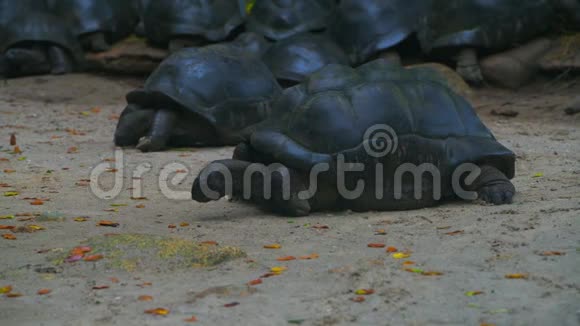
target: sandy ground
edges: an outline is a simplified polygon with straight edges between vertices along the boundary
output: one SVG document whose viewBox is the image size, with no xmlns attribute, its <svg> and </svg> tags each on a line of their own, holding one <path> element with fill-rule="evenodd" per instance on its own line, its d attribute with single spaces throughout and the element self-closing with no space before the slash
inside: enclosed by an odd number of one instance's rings
<svg viewBox="0 0 580 326">
<path fill-rule="evenodd" d="M 0 222 L 10 226 L 39 225 L 46 229 L 33 233 L 14 233 L 16 240 L 0 239 L 0 288 L 10 285 L 21 297 L 0 296 L 0 325 L 180 325 L 194 314 L 200 325 L 481 325 L 579 325 L 580 319 L 580 115 L 567 116 L 562 112 L 573 95 L 580 94 L 580 79 L 555 83 L 543 82 L 516 92 L 486 88 L 475 93 L 474 103 L 481 117 L 501 142 L 518 153 L 516 184 L 519 192 L 514 205 L 497 207 L 477 203 L 447 203 L 435 208 L 403 212 L 316 214 L 306 218 L 290 219 L 271 215 L 250 206 L 225 200 L 204 205 L 187 200 L 166 200 L 157 184 L 162 167 L 170 163 L 184 164 L 188 177 L 173 189 L 188 192 L 194 175 L 209 161 L 230 156 L 232 148 L 201 149 L 144 154 L 128 149 L 116 168 L 124 172 L 122 193 L 114 199 L 103 200 L 91 193 L 86 181 L 93 168 L 115 156 L 112 140 L 116 116 L 123 110 L 125 93 L 140 84 L 141 80 L 81 75 L 58 77 L 37 77 L 12 80 L 0 83 L 0 195 L 17 192 L 13 197 L 0 196 L 0 215 L 20 215 Z M 113 232 L 163 235 L 240 247 L 249 255 L 212 268 L 152 269 L 129 272 L 104 268 L 106 260 L 53 265 L 53 254 L 66 252 L 88 238 Z M 383 249 L 367 248 L 368 243 L 382 243 L 412 254 L 408 259 L 395 259 Z M 277 266 L 289 268 L 281 275 L 264 279 L 262 285 L 245 285 Z M 140 181 L 130 175 L 141 163 L 150 163 L 153 167 Z M 318 259 L 278 262 L 276 257 L 308 255 L 318 253 Z M 357 289 L 374 289 L 364 302 L 351 301 Z M 31 220 L 25 213 L 50 213 L 61 218 Z M 490 114 L 493 109 L 520 112 L 514 119 Z M 171 310 L 167 316 L 153 316 L 143 311 L 159 307 Z M 111 220 L 120 223 L 119 228 L 97 227 L 98 220 Z M 14 132 L 22 154 L 13 154 L 9 141 Z M 438 276 L 408 272 L 406 268 L 444 273 Z M 106 173 L 101 182 L 111 188 L 114 173 Z M 528 279 L 506 279 L 507 274 L 525 273 Z M 267 244 L 281 244 L 280 250 L 264 249 Z M 542 256 L 545 251 L 557 251 L 563 256 Z M 138 301 L 140 295 L 152 295 L 152 301 Z M 42 199 L 43 206 L 31 205 L 33 198 Z M 53 292 L 40 296 L 36 291 L 45 288 Z M 90 217 L 86 222 L 73 221 L 78 216 Z M 483 291 L 481 295 L 467 296 L 468 291 Z M 97 290 L 92 287 L 104 285 L 110 288 Z M 223 306 L 235 302 L 240 304 L 233 307 Z M 132 196 L 148 200 L 130 200 Z M 402 264 L 411 260 L 415 265 Z M 382 228 L 386 234 L 376 234 Z"/>
</svg>

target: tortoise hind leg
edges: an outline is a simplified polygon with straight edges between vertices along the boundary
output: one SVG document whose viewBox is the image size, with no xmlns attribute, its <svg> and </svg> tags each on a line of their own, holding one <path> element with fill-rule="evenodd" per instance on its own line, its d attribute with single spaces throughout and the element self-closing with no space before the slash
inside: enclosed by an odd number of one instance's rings
<svg viewBox="0 0 580 326">
<path fill-rule="evenodd" d="M 144 152 L 160 151 L 166 149 L 174 128 L 177 122 L 177 115 L 175 111 L 168 109 L 161 109 L 156 112 L 152 122 L 151 128 L 148 135 L 140 138 L 136 148 Z"/>
<path fill-rule="evenodd" d="M 4 61 L 6 65 L 6 73 L 13 77 L 28 75 L 36 75 L 48 73 L 50 70 L 50 66 L 45 48 L 41 46 L 32 46 L 34 47 L 11 48 L 6 51 L 4 57 Z"/>
<path fill-rule="evenodd" d="M 481 166 L 481 173 L 472 184 L 467 187 L 470 189 L 477 192 L 479 198 L 489 203 L 496 205 L 511 204 L 516 191 L 514 186 L 504 173 L 492 166 L 488 165 Z"/>
<path fill-rule="evenodd" d="M 109 50 L 111 46 L 106 40 L 105 33 L 101 32 L 96 32 L 85 35 L 81 37 L 81 42 L 84 48 L 96 52 L 104 52 Z"/>
<path fill-rule="evenodd" d="M 72 72 L 74 68 L 73 62 L 71 58 L 64 49 L 58 46 L 50 46 L 48 50 L 48 56 L 51 63 L 51 74 L 56 75 L 60 75 Z"/>
<path fill-rule="evenodd" d="M 459 54 L 457 58 L 457 73 L 464 78 L 465 81 L 476 86 L 480 86 L 484 84 L 484 79 L 480 67 L 476 50 L 471 48 L 467 48 L 462 50 Z"/>
<path fill-rule="evenodd" d="M 279 164 L 267 166 L 260 164 L 237 160 L 222 160 L 213 162 L 202 170 L 196 179 L 192 188 L 192 199 L 199 202 L 207 202 L 219 199 L 227 195 L 232 197 L 245 199 L 287 216 L 306 216 L 311 212 L 309 200 L 300 198 L 300 194 L 306 190 L 304 176 L 297 171 Z"/>
</svg>

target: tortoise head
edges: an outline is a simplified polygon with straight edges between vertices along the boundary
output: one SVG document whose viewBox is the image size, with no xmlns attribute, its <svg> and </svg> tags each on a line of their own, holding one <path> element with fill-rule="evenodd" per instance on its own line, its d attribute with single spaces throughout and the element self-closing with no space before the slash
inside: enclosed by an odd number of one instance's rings
<svg viewBox="0 0 580 326">
<path fill-rule="evenodd" d="M 266 39 L 262 36 L 258 34 L 251 32 L 245 32 L 240 35 L 235 39 L 234 44 L 237 47 L 254 56 L 261 57 L 269 49 L 270 45 Z"/>
</svg>

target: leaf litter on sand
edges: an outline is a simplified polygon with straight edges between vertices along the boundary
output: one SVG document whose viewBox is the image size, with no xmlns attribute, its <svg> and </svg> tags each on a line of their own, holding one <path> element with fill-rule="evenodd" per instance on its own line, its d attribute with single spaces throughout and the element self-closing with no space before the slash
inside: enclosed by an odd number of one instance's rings
<svg viewBox="0 0 580 326">
<path fill-rule="evenodd" d="M 151 309 L 145 310 L 145 313 L 148 314 L 160 316 L 167 316 L 170 312 L 171 311 L 165 308 L 153 308 L 155 309 Z"/>
</svg>

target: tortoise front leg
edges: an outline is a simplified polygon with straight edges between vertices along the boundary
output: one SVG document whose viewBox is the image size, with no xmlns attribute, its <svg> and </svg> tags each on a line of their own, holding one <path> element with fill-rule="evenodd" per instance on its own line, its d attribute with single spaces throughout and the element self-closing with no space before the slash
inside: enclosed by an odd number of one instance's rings
<svg viewBox="0 0 580 326">
<path fill-rule="evenodd" d="M 177 123 L 177 114 L 173 110 L 167 109 L 161 109 L 156 112 L 148 135 L 141 138 L 136 148 L 144 152 L 160 151 L 166 149 L 168 142 Z"/>
<path fill-rule="evenodd" d="M 511 204 L 516 191 L 514 186 L 504 173 L 497 169 L 495 166 L 485 165 L 481 167 L 481 173 L 472 184 L 467 187 L 470 190 L 477 191 L 479 199 L 481 199 L 489 203 L 496 205 Z"/>
<path fill-rule="evenodd" d="M 297 171 L 278 164 L 268 166 L 261 164 L 237 160 L 222 160 L 213 162 L 203 169 L 194 182 L 192 189 L 192 199 L 199 202 L 207 202 L 219 199 L 227 195 L 231 197 L 244 199 L 269 208 L 284 215 L 293 216 L 305 216 L 310 213 L 311 207 L 308 199 L 300 199 L 299 194 L 307 189 L 305 185 L 305 177 Z"/>
<path fill-rule="evenodd" d="M 152 109 L 145 109 L 135 104 L 129 104 L 122 113 L 116 128 L 114 138 L 115 145 L 123 147 L 128 146 L 136 146 L 141 138 L 149 131 L 153 123 L 154 118 L 156 114 L 156 111 Z"/>
<path fill-rule="evenodd" d="M 484 80 L 479 63 L 476 49 L 471 48 L 467 48 L 462 50 L 458 55 L 457 60 L 457 67 L 456 69 L 458 74 L 463 77 L 465 81 L 469 83 L 474 85 L 479 86 L 483 85 Z"/>
<path fill-rule="evenodd" d="M 106 40 L 105 34 L 102 32 L 96 32 L 81 36 L 80 41 L 84 48 L 94 52 L 102 52 L 110 50 L 110 44 Z"/>
<path fill-rule="evenodd" d="M 48 50 L 48 54 L 49 60 L 51 64 L 51 74 L 56 75 L 60 75 L 72 72 L 74 68 L 73 62 L 71 58 L 64 49 L 58 46 L 54 45 L 55 46 L 50 46 Z"/>
<path fill-rule="evenodd" d="M 46 49 L 40 46 L 39 47 L 23 48 L 10 48 L 5 52 L 4 59 L 7 69 L 6 73 L 12 76 L 29 75 L 35 75 L 48 73 L 50 70 L 50 65 L 47 59 Z"/>
</svg>

